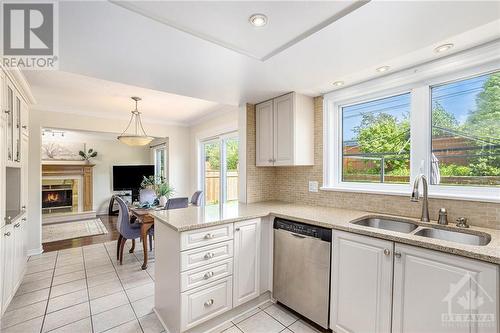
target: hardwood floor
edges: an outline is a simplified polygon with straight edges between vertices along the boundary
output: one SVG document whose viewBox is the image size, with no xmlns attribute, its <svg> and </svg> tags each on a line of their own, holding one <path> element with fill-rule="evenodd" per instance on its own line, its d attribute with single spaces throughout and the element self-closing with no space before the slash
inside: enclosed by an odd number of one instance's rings
<svg viewBox="0 0 500 333">
<path fill-rule="evenodd" d="M 92 244 L 103 243 L 110 241 L 117 240 L 119 235 L 116 226 L 117 216 L 100 215 L 98 216 L 105 226 L 109 233 L 101 235 L 90 236 L 72 239 L 50 242 L 42 244 L 44 252 L 56 251 L 69 248 L 79 247 Z"/>
</svg>

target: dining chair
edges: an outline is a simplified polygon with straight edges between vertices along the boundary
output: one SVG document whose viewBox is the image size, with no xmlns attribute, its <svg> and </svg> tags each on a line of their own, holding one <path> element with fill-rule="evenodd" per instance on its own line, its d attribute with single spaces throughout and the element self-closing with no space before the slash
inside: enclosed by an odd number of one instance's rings
<svg viewBox="0 0 500 333">
<path fill-rule="evenodd" d="M 190 202 L 193 205 L 197 206 L 201 206 L 202 205 L 203 195 L 203 191 L 196 191 L 192 196 Z"/>
<path fill-rule="evenodd" d="M 176 198 L 169 198 L 165 206 L 165 209 L 169 210 L 170 209 L 175 209 L 184 208 L 188 207 L 188 202 L 189 198 L 187 197 L 180 197 Z"/>
<path fill-rule="evenodd" d="M 117 247 L 117 260 L 119 260 L 122 265 L 123 257 L 123 251 L 125 244 L 128 239 L 132 240 L 132 246 L 131 253 L 135 247 L 135 239 L 141 237 L 140 224 L 136 223 L 130 223 L 130 216 L 128 208 L 124 200 L 119 197 L 114 197 L 118 204 L 119 210 L 117 224 L 117 228 L 120 235 L 119 235 Z"/>
</svg>

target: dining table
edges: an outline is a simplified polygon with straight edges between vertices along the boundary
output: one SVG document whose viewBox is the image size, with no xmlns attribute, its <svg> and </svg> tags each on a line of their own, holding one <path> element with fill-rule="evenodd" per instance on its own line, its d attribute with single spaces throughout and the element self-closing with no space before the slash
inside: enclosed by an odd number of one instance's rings
<svg viewBox="0 0 500 333">
<path fill-rule="evenodd" d="M 150 208 L 143 208 L 131 206 L 129 208 L 130 214 L 136 218 L 135 223 L 140 223 L 140 235 L 143 246 L 143 263 L 141 267 L 143 270 L 147 270 L 148 260 L 148 233 L 150 229 L 154 226 L 154 219 L 150 213 L 154 211 L 159 209 L 154 207 Z"/>
</svg>

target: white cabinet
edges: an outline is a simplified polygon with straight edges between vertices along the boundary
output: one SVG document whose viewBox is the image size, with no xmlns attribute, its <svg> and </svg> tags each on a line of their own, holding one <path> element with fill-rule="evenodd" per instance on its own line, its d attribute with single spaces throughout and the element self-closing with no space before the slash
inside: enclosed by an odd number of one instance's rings
<svg viewBox="0 0 500 333">
<path fill-rule="evenodd" d="M 394 278 L 393 333 L 415 332 L 452 333 L 470 332 L 487 333 L 495 333 L 500 331 L 499 322 L 499 266 L 474 260 L 405 245 L 396 244 L 395 249 L 396 256 L 394 260 Z M 460 318 L 476 318 L 480 320 L 464 320 Z"/>
<path fill-rule="evenodd" d="M 273 124 L 273 100 L 256 105 L 256 166 L 273 166 L 273 131 L 274 133 Z"/>
<path fill-rule="evenodd" d="M 256 166 L 279 166 L 314 165 L 314 104 L 312 98 L 293 92 L 256 105 Z"/>
<path fill-rule="evenodd" d="M 258 296 L 260 292 L 260 235 L 261 219 L 253 219 L 248 221 L 236 222 L 234 225 L 234 261 L 233 284 L 233 306 L 237 306 L 246 302 Z"/>
<path fill-rule="evenodd" d="M 9 224 L 4 227 L 1 235 L 0 235 L 3 239 L 3 247 L 1 252 L 3 257 L 3 269 L 2 292 L 2 310 L 6 309 L 12 297 L 14 287 L 15 287 L 14 275 L 15 253 L 15 236 L 13 224 Z"/>
<path fill-rule="evenodd" d="M 16 288 L 21 281 L 23 277 L 24 270 L 26 266 L 27 259 L 25 245 L 25 231 L 26 217 L 24 216 L 13 224 L 14 250 L 13 263 L 14 261 L 13 276 L 12 274 L 14 284 L 13 288 Z"/>
<path fill-rule="evenodd" d="M 336 333 L 360 332 L 389 333 L 391 328 L 391 301 L 392 279 L 392 254 L 393 242 L 343 232 L 333 232 L 332 262 L 332 273 L 330 326 Z"/>
<path fill-rule="evenodd" d="M 500 331 L 499 321 L 500 307 L 499 266 L 497 265 L 440 252 L 343 232 L 334 232 L 333 240 L 331 303 L 331 318 L 330 327 L 337 333 L 391 332 L 396 333 L 418 333 L 422 332 L 443 333 L 475 332 L 480 333 L 496 333 Z"/>
</svg>

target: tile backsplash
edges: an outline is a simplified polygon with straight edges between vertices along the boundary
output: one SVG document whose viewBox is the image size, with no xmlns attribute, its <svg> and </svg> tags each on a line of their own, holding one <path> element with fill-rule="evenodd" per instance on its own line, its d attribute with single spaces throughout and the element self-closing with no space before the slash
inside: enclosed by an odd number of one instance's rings
<svg viewBox="0 0 500 333">
<path fill-rule="evenodd" d="M 286 167 L 255 167 L 255 134 L 255 105 L 247 105 L 247 203 L 270 200 L 277 200 L 307 204 L 340 208 L 353 209 L 412 217 L 420 217 L 422 203 L 410 202 L 410 193 L 406 196 L 402 196 L 332 191 L 308 192 L 308 181 L 317 181 L 322 185 L 323 167 L 323 123 L 323 97 L 316 97 L 314 101 L 315 113 L 314 166 Z M 495 203 L 459 200 L 439 199 L 429 198 L 429 210 L 431 219 L 436 220 L 439 208 L 444 207 L 448 210 L 448 218 L 450 223 L 459 217 L 468 217 L 470 225 L 500 229 L 500 204 Z"/>
</svg>

